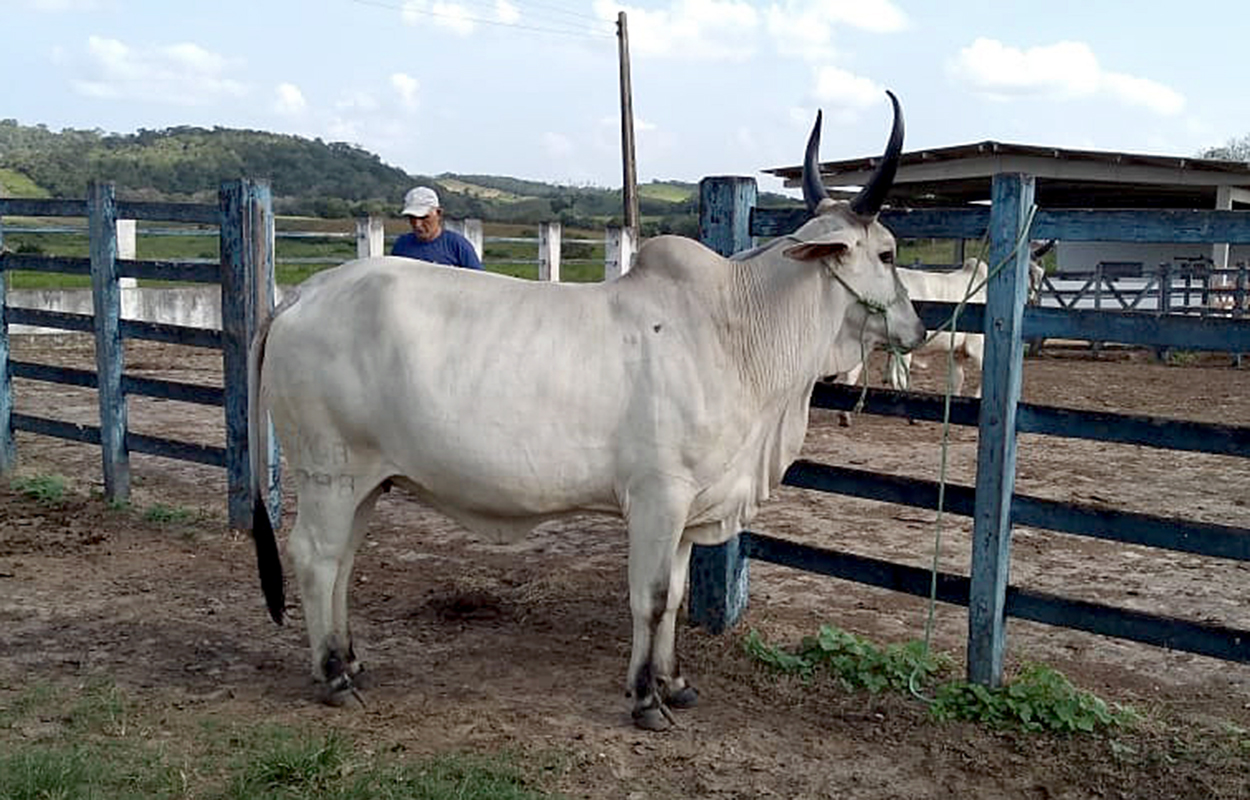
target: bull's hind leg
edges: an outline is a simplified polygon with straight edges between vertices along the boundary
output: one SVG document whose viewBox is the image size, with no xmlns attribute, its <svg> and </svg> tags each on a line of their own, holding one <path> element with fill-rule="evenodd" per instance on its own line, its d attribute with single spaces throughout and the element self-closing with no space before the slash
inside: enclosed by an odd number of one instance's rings
<svg viewBox="0 0 1250 800">
<path fill-rule="evenodd" d="M 362 496 L 356 491 L 355 481 L 341 475 L 335 480 L 318 480 L 318 475 L 301 482 L 296 520 L 288 541 L 288 552 L 298 579 L 310 646 L 313 677 L 324 685 L 324 701 L 338 705 L 356 696 L 351 676 L 352 651 L 347 619 L 347 600 L 352 562 L 372 504 L 377 495 L 376 487 Z"/>
<path fill-rule="evenodd" d="M 355 646 L 355 641 L 351 631 L 348 601 L 355 555 L 364 537 L 374 506 L 383 489 L 382 485 L 378 485 L 361 500 L 355 511 L 352 524 L 352 535 L 345 557 L 341 560 L 334 590 L 333 601 L 334 636 L 346 643 L 346 674 L 356 689 L 368 688 L 368 676 L 364 674 Z M 350 692 L 350 687 L 344 687 L 339 693 Z M 334 702 L 333 697 L 327 699 Z"/>
<path fill-rule="evenodd" d="M 678 545 L 673 560 L 666 604 L 656 632 L 653 644 L 653 661 L 656 665 L 656 675 L 662 701 L 671 708 L 690 708 L 697 704 L 698 692 L 681 674 L 676 652 L 676 621 L 684 596 L 692 549 L 692 542 L 683 539 Z"/>
<path fill-rule="evenodd" d="M 680 603 L 680 589 L 676 601 L 670 599 L 680 571 L 682 589 L 690 550 L 685 548 L 683 560 L 678 558 L 680 542 L 689 500 L 671 496 L 671 490 L 659 488 L 651 492 L 635 490 L 631 494 L 631 507 L 628 514 L 630 603 L 633 620 L 633 642 L 628 681 L 628 692 L 634 699 L 633 718 L 639 727 L 650 730 L 664 730 L 672 724 L 665 697 L 673 695 L 674 668 L 673 645 L 676 605 Z M 681 693 L 685 686 L 683 681 L 675 690 L 684 703 L 690 696 Z M 680 559 L 682 563 L 681 570 L 674 569 Z"/>
</svg>

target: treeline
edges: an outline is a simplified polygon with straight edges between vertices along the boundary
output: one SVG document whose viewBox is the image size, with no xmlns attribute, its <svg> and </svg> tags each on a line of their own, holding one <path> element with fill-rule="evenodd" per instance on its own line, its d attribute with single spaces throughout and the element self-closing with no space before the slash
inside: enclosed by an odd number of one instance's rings
<svg viewBox="0 0 1250 800">
<path fill-rule="evenodd" d="M 25 126 L 12 119 L 0 120 L 0 169 L 19 173 L 53 197 L 84 197 L 90 180 L 114 181 L 120 198 L 132 200 L 214 202 L 221 181 L 241 177 L 265 179 L 271 183 L 276 213 L 334 218 L 395 214 L 405 192 L 419 182 L 437 187 L 448 216 L 523 223 L 557 220 L 570 227 L 595 227 L 621 223 L 621 190 L 557 185 L 497 176 L 444 174 L 433 176 L 413 175 L 383 162 L 379 157 L 355 145 L 252 130 L 183 126 L 125 134 L 69 129 L 55 132 L 42 125 Z M 656 183 L 641 186 L 640 203 L 644 236 L 669 231 L 693 236 L 697 230 L 697 188 L 694 184 Z M 760 198 L 762 203 L 780 199 L 775 195 Z"/>
</svg>

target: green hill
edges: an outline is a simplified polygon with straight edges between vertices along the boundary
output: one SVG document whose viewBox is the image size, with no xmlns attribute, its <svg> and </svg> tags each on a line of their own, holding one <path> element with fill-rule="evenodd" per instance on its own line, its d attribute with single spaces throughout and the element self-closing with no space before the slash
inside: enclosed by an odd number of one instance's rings
<svg viewBox="0 0 1250 800">
<path fill-rule="evenodd" d="M 505 223 L 531 223 L 557 219 L 571 227 L 591 228 L 620 223 L 621 190 L 558 185 L 498 176 L 445 173 L 427 176 L 410 174 L 355 145 L 252 130 L 183 126 L 125 134 L 69 129 L 55 132 L 42 125 L 27 126 L 6 118 L 0 121 L 0 194 L 11 196 L 83 197 L 90 180 L 112 180 L 121 199 L 214 202 L 221 181 L 242 176 L 269 180 L 277 214 L 332 218 L 394 214 L 405 191 L 421 182 L 439 189 L 447 215 Z M 639 186 L 640 206 L 646 236 L 661 232 L 694 233 L 697 223 L 697 184 L 658 181 Z"/>
</svg>

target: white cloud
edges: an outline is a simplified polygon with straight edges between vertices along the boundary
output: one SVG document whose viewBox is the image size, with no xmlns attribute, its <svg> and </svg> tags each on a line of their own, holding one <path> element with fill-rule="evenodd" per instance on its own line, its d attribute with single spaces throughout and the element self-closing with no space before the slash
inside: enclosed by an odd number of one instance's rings
<svg viewBox="0 0 1250 800">
<path fill-rule="evenodd" d="M 549 157 L 558 159 L 570 157 L 575 150 L 572 140 L 568 137 L 562 134 L 553 132 L 545 132 L 541 137 L 543 149 Z"/>
<path fill-rule="evenodd" d="M 848 120 L 854 118 L 857 111 L 882 103 L 885 98 L 884 88 L 868 78 L 859 76 L 834 66 L 823 66 L 815 69 L 813 95 L 816 101 L 822 105 L 831 108 L 830 113 Z"/>
<path fill-rule="evenodd" d="M 676 0 L 668 9 L 648 9 L 623 6 L 608 0 L 596 0 L 594 8 L 597 16 L 614 24 L 619 11 L 626 11 L 631 52 L 649 56 L 677 56 L 691 59 L 743 61 L 755 53 L 754 35 L 760 25 L 760 16 L 752 5 L 742 0 Z"/>
<path fill-rule="evenodd" d="M 284 115 L 298 115 L 306 109 L 307 105 L 304 95 L 297 85 L 289 83 L 281 83 L 276 88 L 276 98 L 274 109 L 277 113 Z"/>
<path fill-rule="evenodd" d="M 238 98 L 248 93 L 247 85 L 229 76 L 231 70 L 242 65 L 241 61 L 230 59 L 192 43 L 157 46 L 132 47 L 117 39 L 90 36 L 79 69 L 86 76 L 72 80 L 72 85 L 78 93 L 89 97 L 115 99 L 138 99 L 182 105 L 202 105 L 221 98 Z"/>
<path fill-rule="evenodd" d="M 390 76 L 390 83 L 400 97 L 401 103 L 411 111 L 417 107 L 417 97 L 420 87 L 419 80 L 403 73 L 395 73 Z"/>
<path fill-rule="evenodd" d="M 994 97 L 1042 96 L 1063 99 L 1103 96 L 1112 98 L 1127 105 L 1143 107 L 1162 115 L 1176 115 L 1184 109 L 1186 99 L 1170 87 L 1152 80 L 1104 70 L 1090 47 L 1084 42 L 1063 41 L 1050 45 L 1019 49 L 989 38 L 979 38 L 960 52 L 950 67 L 951 74 L 975 90 Z"/>
<path fill-rule="evenodd" d="M 779 52 L 811 60 L 828 60 L 833 54 L 833 39 L 835 28 L 842 25 L 878 33 L 892 33 L 904 29 L 907 24 L 907 16 L 889 0 L 786 0 L 782 4 L 771 4 L 765 13 L 767 31 L 773 39 Z"/>
<path fill-rule="evenodd" d="M 521 18 L 521 12 L 516 5 L 508 0 L 496 0 L 495 7 L 495 16 L 496 20 L 502 23 L 511 24 L 517 23 Z"/>
<path fill-rule="evenodd" d="M 419 27 L 427 23 L 437 27 L 444 28 L 465 37 L 475 30 L 476 23 L 469 11 L 463 6 L 443 0 L 407 0 L 401 8 L 401 18 L 406 25 Z"/>
</svg>

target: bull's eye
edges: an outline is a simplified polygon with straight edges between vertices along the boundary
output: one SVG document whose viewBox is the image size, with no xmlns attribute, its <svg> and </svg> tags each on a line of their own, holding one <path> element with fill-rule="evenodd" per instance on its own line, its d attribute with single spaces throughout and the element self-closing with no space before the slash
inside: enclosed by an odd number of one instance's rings
<svg viewBox="0 0 1250 800">
<path fill-rule="evenodd" d="M 880 261 L 884 264 L 893 264 L 895 260 L 895 255 L 893 251 L 883 251 L 880 255 Z"/>
</svg>

